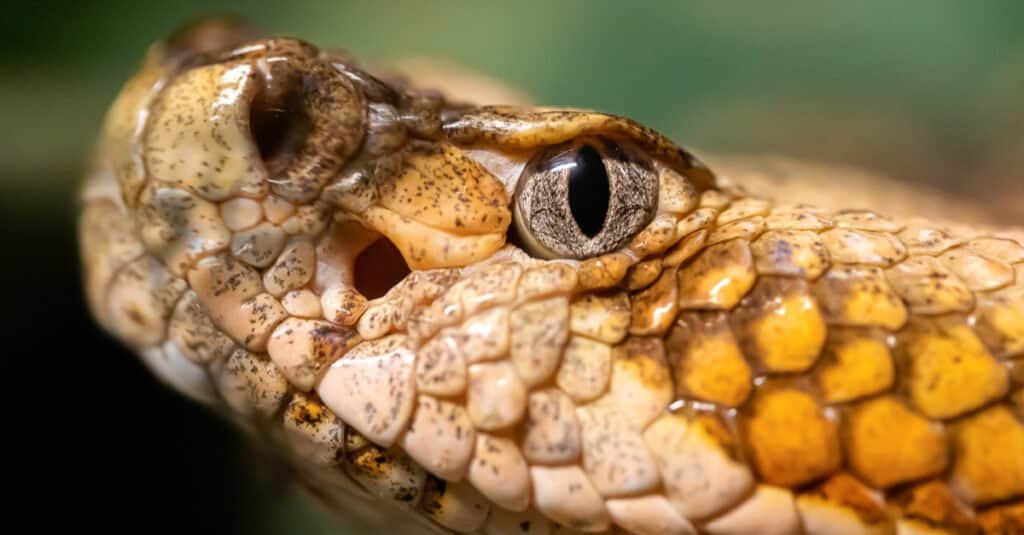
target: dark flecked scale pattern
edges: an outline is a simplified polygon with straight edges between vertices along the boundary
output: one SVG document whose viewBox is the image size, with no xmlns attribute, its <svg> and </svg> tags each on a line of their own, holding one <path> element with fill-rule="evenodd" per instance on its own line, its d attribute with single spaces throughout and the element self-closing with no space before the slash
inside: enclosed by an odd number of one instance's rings
<svg viewBox="0 0 1024 535">
<path fill-rule="evenodd" d="M 312 493 L 340 510 L 408 530 L 503 533 L 619 532 L 642 533 L 896 533 L 1023 533 L 1024 525 L 1024 250 L 1017 231 L 893 218 L 867 211 L 833 211 L 767 200 L 717 184 L 712 172 L 657 133 L 626 119 L 587 112 L 459 107 L 426 93 L 378 81 L 341 58 L 289 39 L 245 43 L 231 28 L 212 28 L 213 41 L 158 47 L 110 112 L 97 170 L 90 178 L 80 224 L 89 304 L 104 327 L 134 348 L 160 379 L 276 445 Z M 580 261 L 536 260 L 506 242 L 512 193 L 468 152 L 477 148 L 518 155 L 593 135 L 626 141 L 642 152 L 659 176 L 661 194 L 649 224 L 618 250 Z M 380 299 L 365 301 L 324 265 L 337 262 L 351 224 L 365 224 L 374 208 L 406 226 L 397 231 L 448 244 L 464 256 L 422 254 L 422 262 L 452 261 L 415 270 Z M 305 144 L 265 162 L 254 148 L 244 114 L 254 91 L 288 92 L 294 79 L 306 80 L 303 102 L 314 125 Z M 226 201 L 239 197 L 261 202 L 259 225 L 228 232 L 220 215 Z M 269 57 L 283 87 L 252 85 Z M 266 197 L 294 205 L 278 219 Z M 137 129 L 142 108 L 156 118 Z M 218 98 L 223 115 L 204 115 Z M 475 244 L 497 234 L 497 247 Z"/>
</svg>

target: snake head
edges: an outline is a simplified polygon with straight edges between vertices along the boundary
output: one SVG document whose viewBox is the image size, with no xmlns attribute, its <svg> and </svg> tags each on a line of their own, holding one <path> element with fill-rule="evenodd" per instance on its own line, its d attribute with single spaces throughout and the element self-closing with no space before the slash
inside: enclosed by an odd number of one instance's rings
<svg viewBox="0 0 1024 535">
<path fill-rule="evenodd" d="M 84 189 L 81 227 L 86 289 L 94 316 L 168 384 L 226 414 L 272 446 L 322 498 L 355 514 L 408 512 L 454 531 L 500 533 L 565 526 L 589 532 L 696 533 L 802 532 L 888 532 L 915 513 L 897 492 L 937 496 L 956 511 L 961 497 L 992 508 L 994 521 L 1016 522 L 1024 490 L 1021 412 L 1019 356 L 1024 350 L 1024 248 L 1011 233 L 894 220 L 862 209 L 835 212 L 744 195 L 659 133 L 622 117 L 581 110 L 465 105 L 398 80 L 382 81 L 344 55 L 292 39 L 260 37 L 233 23 L 195 25 L 156 45 L 110 109 L 96 163 Z"/>
<path fill-rule="evenodd" d="M 114 177 L 124 206 L 137 214 L 144 244 L 175 276 L 186 276 L 198 263 L 224 253 L 257 270 L 271 269 L 298 240 L 320 241 L 315 286 L 355 299 L 379 297 L 409 271 L 468 267 L 502 252 L 549 260 L 583 261 L 611 254 L 608 264 L 643 258 L 649 234 L 664 230 L 658 214 L 682 214 L 693 210 L 699 192 L 711 187 L 715 178 L 692 156 L 652 130 L 624 118 L 587 111 L 451 104 L 436 93 L 381 81 L 345 57 L 290 38 L 258 39 L 250 28 L 219 19 L 189 26 L 152 48 L 141 70 L 126 86 L 108 114 L 98 167 Z"/>
<path fill-rule="evenodd" d="M 494 431 L 522 424 L 528 389 L 550 383 L 568 343 L 570 299 L 580 297 L 575 317 L 601 341 L 578 340 L 575 355 L 596 361 L 567 366 L 564 381 L 582 399 L 596 397 L 606 384 L 612 342 L 626 335 L 629 302 L 619 285 L 641 288 L 658 276 L 662 256 L 693 225 L 677 223 L 698 208 L 702 191 L 711 190 L 715 177 L 694 158 L 661 135 L 626 118 L 579 110 L 464 105 L 401 81 L 383 82 L 344 56 L 292 38 L 258 38 L 251 30 L 225 20 L 190 26 L 151 48 L 140 71 L 127 83 L 108 114 L 94 170 L 86 182 L 81 226 L 87 295 L 99 323 L 140 354 L 156 374 L 175 388 L 244 422 L 284 421 L 288 439 L 283 451 L 299 450 L 298 464 L 348 465 L 363 487 L 379 493 L 404 468 L 423 475 L 422 461 L 438 477 L 454 481 L 464 476 L 476 429 Z M 460 425 L 458 454 L 444 461 L 409 426 L 416 405 L 455 410 L 449 423 Z M 519 480 L 512 495 L 497 498 L 503 505 L 522 510 L 530 492 Z M 415 459 L 377 466 L 397 442 Z M 574 377 L 594 365 L 605 380 Z M 446 399 L 469 395 L 467 410 Z M 659 378 L 659 396 L 666 395 L 667 377 Z M 556 404 L 572 404 L 562 395 L 547 397 Z M 693 251 L 676 253 L 676 265 Z"/>
</svg>

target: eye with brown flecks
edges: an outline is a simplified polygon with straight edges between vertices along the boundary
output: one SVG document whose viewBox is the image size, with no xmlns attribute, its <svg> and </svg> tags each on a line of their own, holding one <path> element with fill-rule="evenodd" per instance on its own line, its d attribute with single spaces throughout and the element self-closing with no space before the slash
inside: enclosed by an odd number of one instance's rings
<svg viewBox="0 0 1024 535">
<path fill-rule="evenodd" d="M 619 248 L 648 224 L 655 214 L 658 196 L 658 178 L 650 162 L 637 151 L 608 139 L 595 138 L 577 140 L 548 148 L 537 154 L 525 167 L 517 184 L 514 211 L 516 241 L 525 251 L 534 256 L 544 258 L 587 258 L 610 252 Z"/>
</svg>

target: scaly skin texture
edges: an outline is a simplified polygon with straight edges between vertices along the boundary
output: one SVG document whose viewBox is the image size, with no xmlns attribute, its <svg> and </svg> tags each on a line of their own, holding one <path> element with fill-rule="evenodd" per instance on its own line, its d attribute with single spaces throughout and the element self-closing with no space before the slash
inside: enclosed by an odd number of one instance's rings
<svg viewBox="0 0 1024 535">
<path fill-rule="evenodd" d="M 88 299 L 99 324 L 133 348 L 162 380 L 249 430 L 295 468 L 297 481 L 333 508 L 403 529 L 499 534 L 596 532 L 663 533 L 1023 533 L 1024 522 L 1024 232 L 810 207 L 745 193 L 657 133 L 626 119 L 583 111 L 463 106 L 411 88 L 379 82 L 344 58 L 293 40 L 255 40 L 236 28 L 210 23 L 181 33 L 155 48 L 110 110 L 96 164 L 82 192 L 81 239 Z M 630 145 L 648 159 L 658 181 L 658 202 L 647 225 L 614 250 L 593 258 L 541 260 L 527 255 L 511 234 L 515 186 L 528 159 L 553 144 L 596 136 Z M 397 248 L 412 271 L 379 298 L 361 295 L 355 258 L 383 236 Z M 370 270 L 385 271 L 396 263 L 385 255 Z"/>
</svg>

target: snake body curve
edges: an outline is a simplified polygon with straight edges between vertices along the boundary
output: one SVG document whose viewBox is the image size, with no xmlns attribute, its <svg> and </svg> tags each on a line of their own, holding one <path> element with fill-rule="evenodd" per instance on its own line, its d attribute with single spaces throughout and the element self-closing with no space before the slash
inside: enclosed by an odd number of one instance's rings
<svg viewBox="0 0 1024 535">
<path fill-rule="evenodd" d="M 871 211 L 823 209 L 749 194 L 659 134 L 628 119 L 584 111 L 460 105 L 408 86 L 383 83 L 341 56 L 289 39 L 255 39 L 233 28 L 213 24 L 191 29 L 155 46 L 110 110 L 95 167 L 83 189 L 80 222 L 86 293 L 97 322 L 135 351 L 165 383 L 251 431 L 292 465 L 302 486 L 333 507 L 405 529 L 458 533 L 821 534 L 1024 533 L 1024 231 L 884 216 Z M 541 258 L 522 242 L 517 185 L 539 153 L 583 138 L 629 147 L 656 183 L 644 220 L 611 250 L 575 258 Z"/>
</svg>

